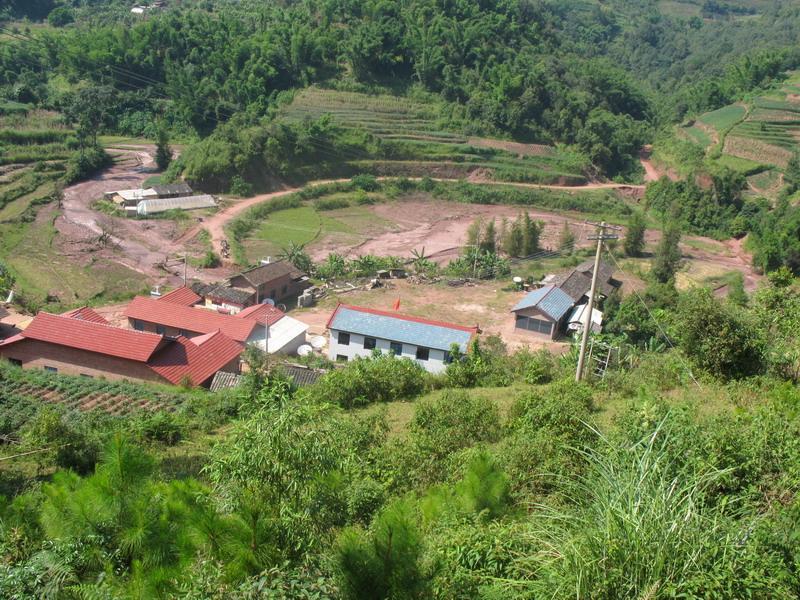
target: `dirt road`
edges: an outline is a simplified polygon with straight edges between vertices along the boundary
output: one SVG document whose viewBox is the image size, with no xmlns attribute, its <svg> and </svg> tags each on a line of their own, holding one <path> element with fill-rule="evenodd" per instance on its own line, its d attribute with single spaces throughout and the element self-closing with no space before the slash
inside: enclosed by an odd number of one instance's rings
<svg viewBox="0 0 800 600">
<path fill-rule="evenodd" d="M 181 242 L 187 242 L 197 235 L 201 229 L 205 229 L 209 232 L 213 249 L 218 255 L 222 256 L 222 242 L 226 239 L 225 226 L 233 219 L 247 209 L 255 205 L 289 195 L 298 191 L 303 188 L 297 187 L 255 196 L 232 204 L 208 218 L 202 223 L 190 229 L 176 241 Z M 506 185 L 516 187 L 532 189 L 547 189 L 557 191 L 577 192 L 592 190 L 616 190 L 631 191 L 635 193 L 643 192 L 646 186 L 611 183 L 592 183 L 580 186 L 568 186 L 525 183 L 515 183 L 488 181 L 474 183 L 478 185 Z M 308 182 L 304 187 L 334 183 L 340 183 L 350 181 L 350 179 L 335 179 Z M 438 181 L 446 181 L 455 182 L 461 180 L 451 179 L 434 179 Z M 382 177 L 378 180 L 392 179 Z M 421 178 L 409 178 L 416 181 Z"/>
<path fill-rule="evenodd" d="M 145 180 L 156 173 L 153 156 L 155 150 L 154 146 L 126 146 L 111 150 L 115 157 L 115 165 L 92 178 L 64 189 L 63 213 L 54 222 L 63 243 L 78 243 L 91 247 L 91 251 L 134 270 L 157 282 L 175 285 L 181 280 L 183 265 L 177 265 L 176 257 L 184 252 L 186 246 L 178 239 L 177 224 L 166 220 L 141 221 L 102 214 L 92 208 L 92 203 L 101 198 L 105 192 L 140 187 Z M 190 278 L 211 280 L 212 274 L 190 267 L 186 271 Z M 104 233 L 110 236 L 107 244 L 100 244 L 97 240 Z M 161 267 L 167 260 L 171 266 L 167 269 Z"/>
</svg>

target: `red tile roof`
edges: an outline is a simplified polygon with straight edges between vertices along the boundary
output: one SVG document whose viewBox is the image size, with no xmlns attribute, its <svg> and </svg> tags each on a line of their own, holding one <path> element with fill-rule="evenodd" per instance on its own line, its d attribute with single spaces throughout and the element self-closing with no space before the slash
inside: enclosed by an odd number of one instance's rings
<svg viewBox="0 0 800 600">
<path fill-rule="evenodd" d="M 102 316 L 89 307 L 84 306 L 61 314 L 61 316 L 83 320 L 85 321 L 103 324 L 109 324 L 109 322 Z"/>
<path fill-rule="evenodd" d="M 191 289 L 184 286 L 185 287 L 180 287 L 158 298 L 158 300 L 177 304 L 185 306 L 191 306 L 201 301 L 203 299 Z"/>
<path fill-rule="evenodd" d="M 442 327 L 464 331 L 474 334 L 478 332 L 478 326 L 466 326 L 455 324 L 448 322 L 432 320 L 414 316 L 402 314 L 394 311 L 387 311 L 339 303 L 326 324 L 326 328 L 330 328 L 331 323 L 340 308 L 344 308 L 359 312 L 376 315 L 384 316 L 402 320 Z"/>
<path fill-rule="evenodd" d="M 30 339 L 145 363 L 166 340 L 160 335 L 124 329 L 80 319 L 40 312 L 20 335 L 25 339 Z"/>
<path fill-rule="evenodd" d="M 126 309 L 124 315 L 129 318 L 184 330 L 184 331 L 202 334 L 209 333 L 219 330 L 231 339 L 242 343 L 246 342 L 258 324 L 255 320 L 246 318 L 242 319 L 205 309 L 165 302 L 145 297 L 135 297 Z"/>
<path fill-rule="evenodd" d="M 242 346 L 218 331 L 201 337 L 205 338 L 199 346 L 194 340 L 179 336 L 169 345 L 155 355 L 148 363 L 152 370 L 174 384 L 181 384 L 187 381 L 194 385 L 200 385 L 239 356 L 243 350 Z"/>
<path fill-rule="evenodd" d="M 234 315 L 237 318 L 251 319 L 256 321 L 263 326 L 266 324 L 271 326 L 285 316 L 285 313 L 279 309 L 269 304 L 258 304 L 246 308 Z"/>
</svg>

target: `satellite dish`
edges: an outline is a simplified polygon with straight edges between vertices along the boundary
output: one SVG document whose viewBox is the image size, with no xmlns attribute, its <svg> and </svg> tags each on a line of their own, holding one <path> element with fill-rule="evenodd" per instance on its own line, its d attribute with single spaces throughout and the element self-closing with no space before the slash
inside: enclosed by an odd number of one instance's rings
<svg viewBox="0 0 800 600">
<path fill-rule="evenodd" d="M 267 298 L 262 301 L 262 304 L 268 304 L 271 306 L 275 306 L 275 300 L 274 300 L 270 298 Z"/>
<path fill-rule="evenodd" d="M 313 349 L 311 345 L 307 344 L 302 344 L 304 345 L 299 346 L 297 350 L 297 354 L 302 357 L 307 356 L 313 353 Z"/>
<path fill-rule="evenodd" d="M 319 350 L 325 347 L 327 341 L 324 336 L 313 336 L 309 341 L 309 342 L 313 348 Z"/>
</svg>

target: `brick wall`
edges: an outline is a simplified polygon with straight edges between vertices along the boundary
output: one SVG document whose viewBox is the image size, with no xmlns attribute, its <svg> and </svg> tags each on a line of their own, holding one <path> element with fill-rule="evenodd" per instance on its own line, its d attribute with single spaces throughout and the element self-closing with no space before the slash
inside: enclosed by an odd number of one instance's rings
<svg viewBox="0 0 800 600">
<path fill-rule="evenodd" d="M 103 377 L 109 380 L 119 380 L 124 379 L 168 383 L 144 363 L 80 350 L 33 340 L 23 340 L 0 350 L 0 357 L 21 361 L 23 368 L 34 368 L 55 367 L 59 373 L 74 375 L 87 375 L 98 378 Z"/>
</svg>

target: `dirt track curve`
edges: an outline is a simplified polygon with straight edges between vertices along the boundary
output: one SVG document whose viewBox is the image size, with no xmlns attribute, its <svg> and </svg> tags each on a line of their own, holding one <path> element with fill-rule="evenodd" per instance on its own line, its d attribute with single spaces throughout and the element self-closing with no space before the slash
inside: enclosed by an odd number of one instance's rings
<svg viewBox="0 0 800 600">
<path fill-rule="evenodd" d="M 214 251 L 221 256 L 222 252 L 222 242 L 226 239 L 225 226 L 234 218 L 252 206 L 298 192 L 302 187 L 295 187 L 252 197 L 233 204 L 214 214 L 203 222 L 188 230 L 176 241 L 180 243 L 187 242 L 195 237 L 202 229 L 206 229 L 210 236 Z M 477 185 L 507 185 L 515 187 L 575 192 L 575 191 L 610 189 L 628 190 L 642 194 L 646 186 L 612 183 L 592 183 L 579 186 L 547 185 L 541 184 L 486 181 L 484 182 L 472 182 Z M 349 179 L 335 179 L 331 180 L 321 180 L 308 182 L 304 187 L 351 181 Z M 437 179 L 435 181 L 461 181 L 456 179 Z M 393 179 L 388 177 L 382 177 L 377 180 Z M 410 178 L 415 181 L 421 178 Z"/>
</svg>

